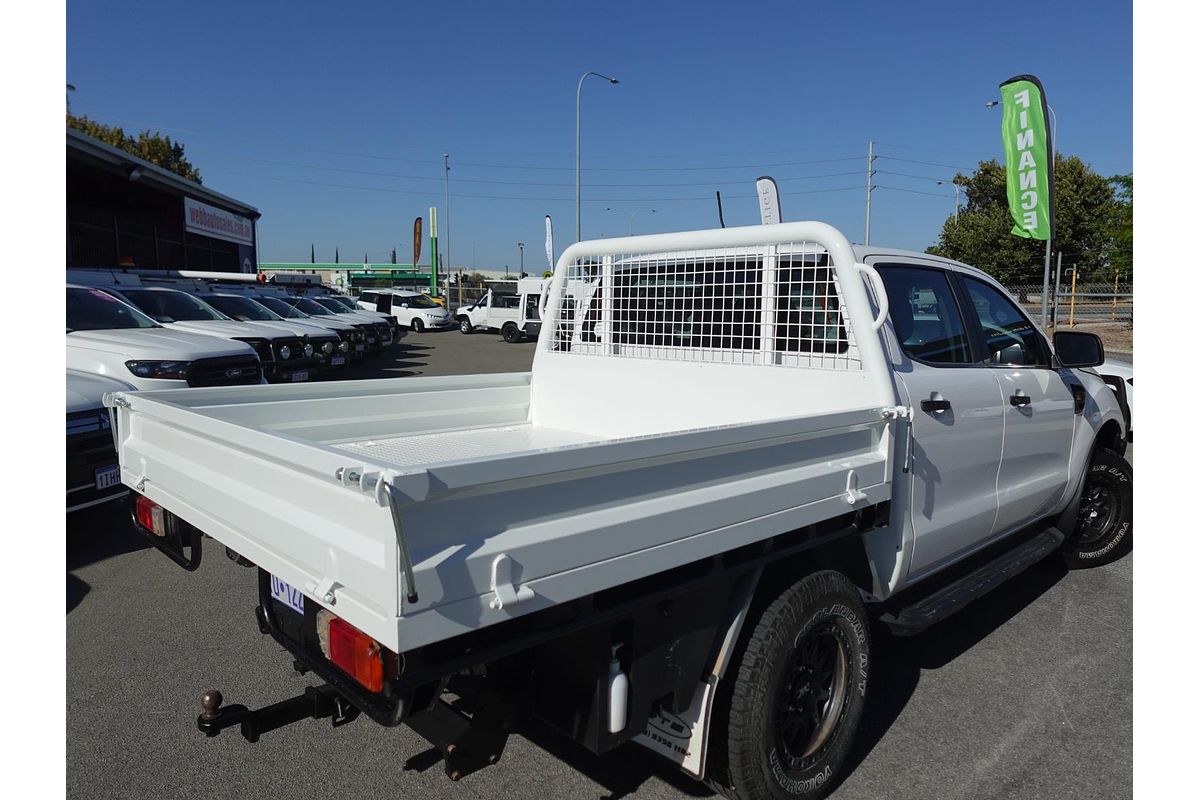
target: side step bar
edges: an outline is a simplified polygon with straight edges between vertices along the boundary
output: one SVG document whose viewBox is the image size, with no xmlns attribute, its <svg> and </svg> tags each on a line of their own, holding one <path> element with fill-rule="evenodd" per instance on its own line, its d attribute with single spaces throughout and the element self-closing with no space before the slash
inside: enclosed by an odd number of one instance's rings
<svg viewBox="0 0 1200 800">
<path fill-rule="evenodd" d="M 994 559 L 931 593 L 923 596 L 907 605 L 881 615 L 879 619 L 897 636 L 909 636 L 917 634 L 976 600 L 1046 557 L 1061 546 L 1066 536 L 1056 528 L 1049 527 L 1012 549 L 1004 552 Z"/>
</svg>

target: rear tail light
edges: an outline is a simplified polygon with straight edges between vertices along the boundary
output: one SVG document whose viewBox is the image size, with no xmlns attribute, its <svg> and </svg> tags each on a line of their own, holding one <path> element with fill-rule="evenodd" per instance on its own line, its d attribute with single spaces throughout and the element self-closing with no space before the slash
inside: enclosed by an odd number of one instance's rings
<svg viewBox="0 0 1200 800">
<path fill-rule="evenodd" d="M 166 527 L 166 513 L 163 508 L 146 497 L 139 495 L 135 501 L 135 516 L 139 524 L 159 537 L 165 537 L 167 532 Z"/>
<path fill-rule="evenodd" d="M 325 609 L 317 614 L 317 626 L 318 638 L 324 655 L 336 666 L 369 691 L 382 692 L 384 671 L 381 645 L 372 638 Z"/>
</svg>

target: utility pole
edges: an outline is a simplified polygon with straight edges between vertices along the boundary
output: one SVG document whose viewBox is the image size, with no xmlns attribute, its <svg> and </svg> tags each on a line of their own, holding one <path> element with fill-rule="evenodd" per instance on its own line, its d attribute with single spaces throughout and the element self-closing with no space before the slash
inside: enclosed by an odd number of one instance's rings
<svg viewBox="0 0 1200 800">
<path fill-rule="evenodd" d="M 445 231 L 445 250 L 446 262 L 445 266 L 446 270 L 452 269 L 452 263 L 450 260 L 450 218 L 449 173 L 450 169 L 448 161 L 448 153 L 444 153 L 445 175 L 445 206 L 446 210 L 444 223 Z"/>
<path fill-rule="evenodd" d="M 524 242 L 518 242 L 518 246 L 520 253 L 519 260 L 520 267 L 519 272 L 519 276 L 523 276 L 524 274 L 523 262 Z"/>
<path fill-rule="evenodd" d="M 864 245 L 870 245 L 871 225 L 871 207 L 872 193 L 874 188 L 873 181 L 874 170 L 873 165 L 875 158 L 873 151 L 873 140 L 869 140 L 868 145 L 867 174 L 866 197 L 865 232 L 865 236 Z"/>
</svg>

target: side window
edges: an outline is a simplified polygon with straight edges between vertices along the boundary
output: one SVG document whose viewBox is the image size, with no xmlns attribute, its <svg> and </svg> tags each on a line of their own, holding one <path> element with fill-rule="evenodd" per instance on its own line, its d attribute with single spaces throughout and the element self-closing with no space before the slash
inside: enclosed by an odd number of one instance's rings
<svg viewBox="0 0 1200 800">
<path fill-rule="evenodd" d="M 985 364 L 994 365 L 1031 366 L 1049 367 L 1049 354 L 1044 339 L 1033 324 L 1012 301 L 994 288 L 982 281 L 964 276 L 963 279 L 982 328 L 982 335 L 986 350 Z"/>
<path fill-rule="evenodd" d="M 530 294 L 526 296 L 524 314 L 525 318 L 529 320 L 540 320 L 539 309 L 540 294 Z"/>
<path fill-rule="evenodd" d="M 362 292 L 360 299 L 365 302 L 374 304 L 378 302 L 379 295 L 374 292 Z"/>
<path fill-rule="evenodd" d="M 888 296 L 889 314 L 902 349 L 911 359 L 935 365 L 964 364 L 971 363 L 971 356 L 962 316 L 945 273 L 938 269 L 878 264 Z"/>
</svg>

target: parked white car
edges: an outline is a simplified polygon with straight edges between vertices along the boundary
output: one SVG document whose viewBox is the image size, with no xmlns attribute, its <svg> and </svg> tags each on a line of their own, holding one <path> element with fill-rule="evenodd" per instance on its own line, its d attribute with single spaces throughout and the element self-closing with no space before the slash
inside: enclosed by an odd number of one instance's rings
<svg viewBox="0 0 1200 800">
<path fill-rule="evenodd" d="M 129 494 L 127 488 L 121 483 L 119 467 L 110 426 L 109 412 L 102 403 L 104 393 L 135 390 L 132 384 L 109 377 L 66 369 L 66 501 L 68 513 L 119 499 Z"/>
<path fill-rule="evenodd" d="M 357 302 L 359 308 L 367 311 L 389 313 L 397 319 L 398 324 L 419 333 L 427 329 L 444 329 L 455 325 L 447 310 L 422 293 L 410 290 L 392 289 L 364 291 Z"/>
<path fill-rule="evenodd" d="M 305 340 L 313 346 L 313 355 L 317 360 L 320 372 L 336 372 L 348 367 L 348 355 L 352 345 L 350 332 L 354 330 L 353 326 L 336 320 L 323 325 L 309 319 L 287 319 L 244 293 L 207 292 L 194 295 L 225 315 L 238 322 L 265 322 L 286 327 L 304 336 Z"/>
<path fill-rule="evenodd" d="M 331 309 L 308 296 L 278 295 L 275 299 L 305 314 L 319 319 L 332 318 L 354 325 L 364 333 L 366 351 L 376 353 L 386 344 L 393 342 L 393 326 L 386 321 L 358 312 L 348 312 Z"/>
<path fill-rule="evenodd" d="M 141 390 L 184 388 L 188 386 L 221 386 L 264 383 L 261 362 L 249 344 L 164 327 L 133 306 L 96 287 L 68 285 L 66 291 L 66 368 L 117 379 Z"/>
<path fill-rule="evenodd" d="M 233 320 L 192 295 L 174 288 L 139 286 L 102 287 L 103 289 L 135 306 L 161 324 L 169 328 L 248 343 L 258 353 L 267 382 L 303 382 L 314 376 L 319 365 L 313 345 L 305 340 L 303 329 L 289 328 L 287 323 L 245 322 Z"/>
</svg>

